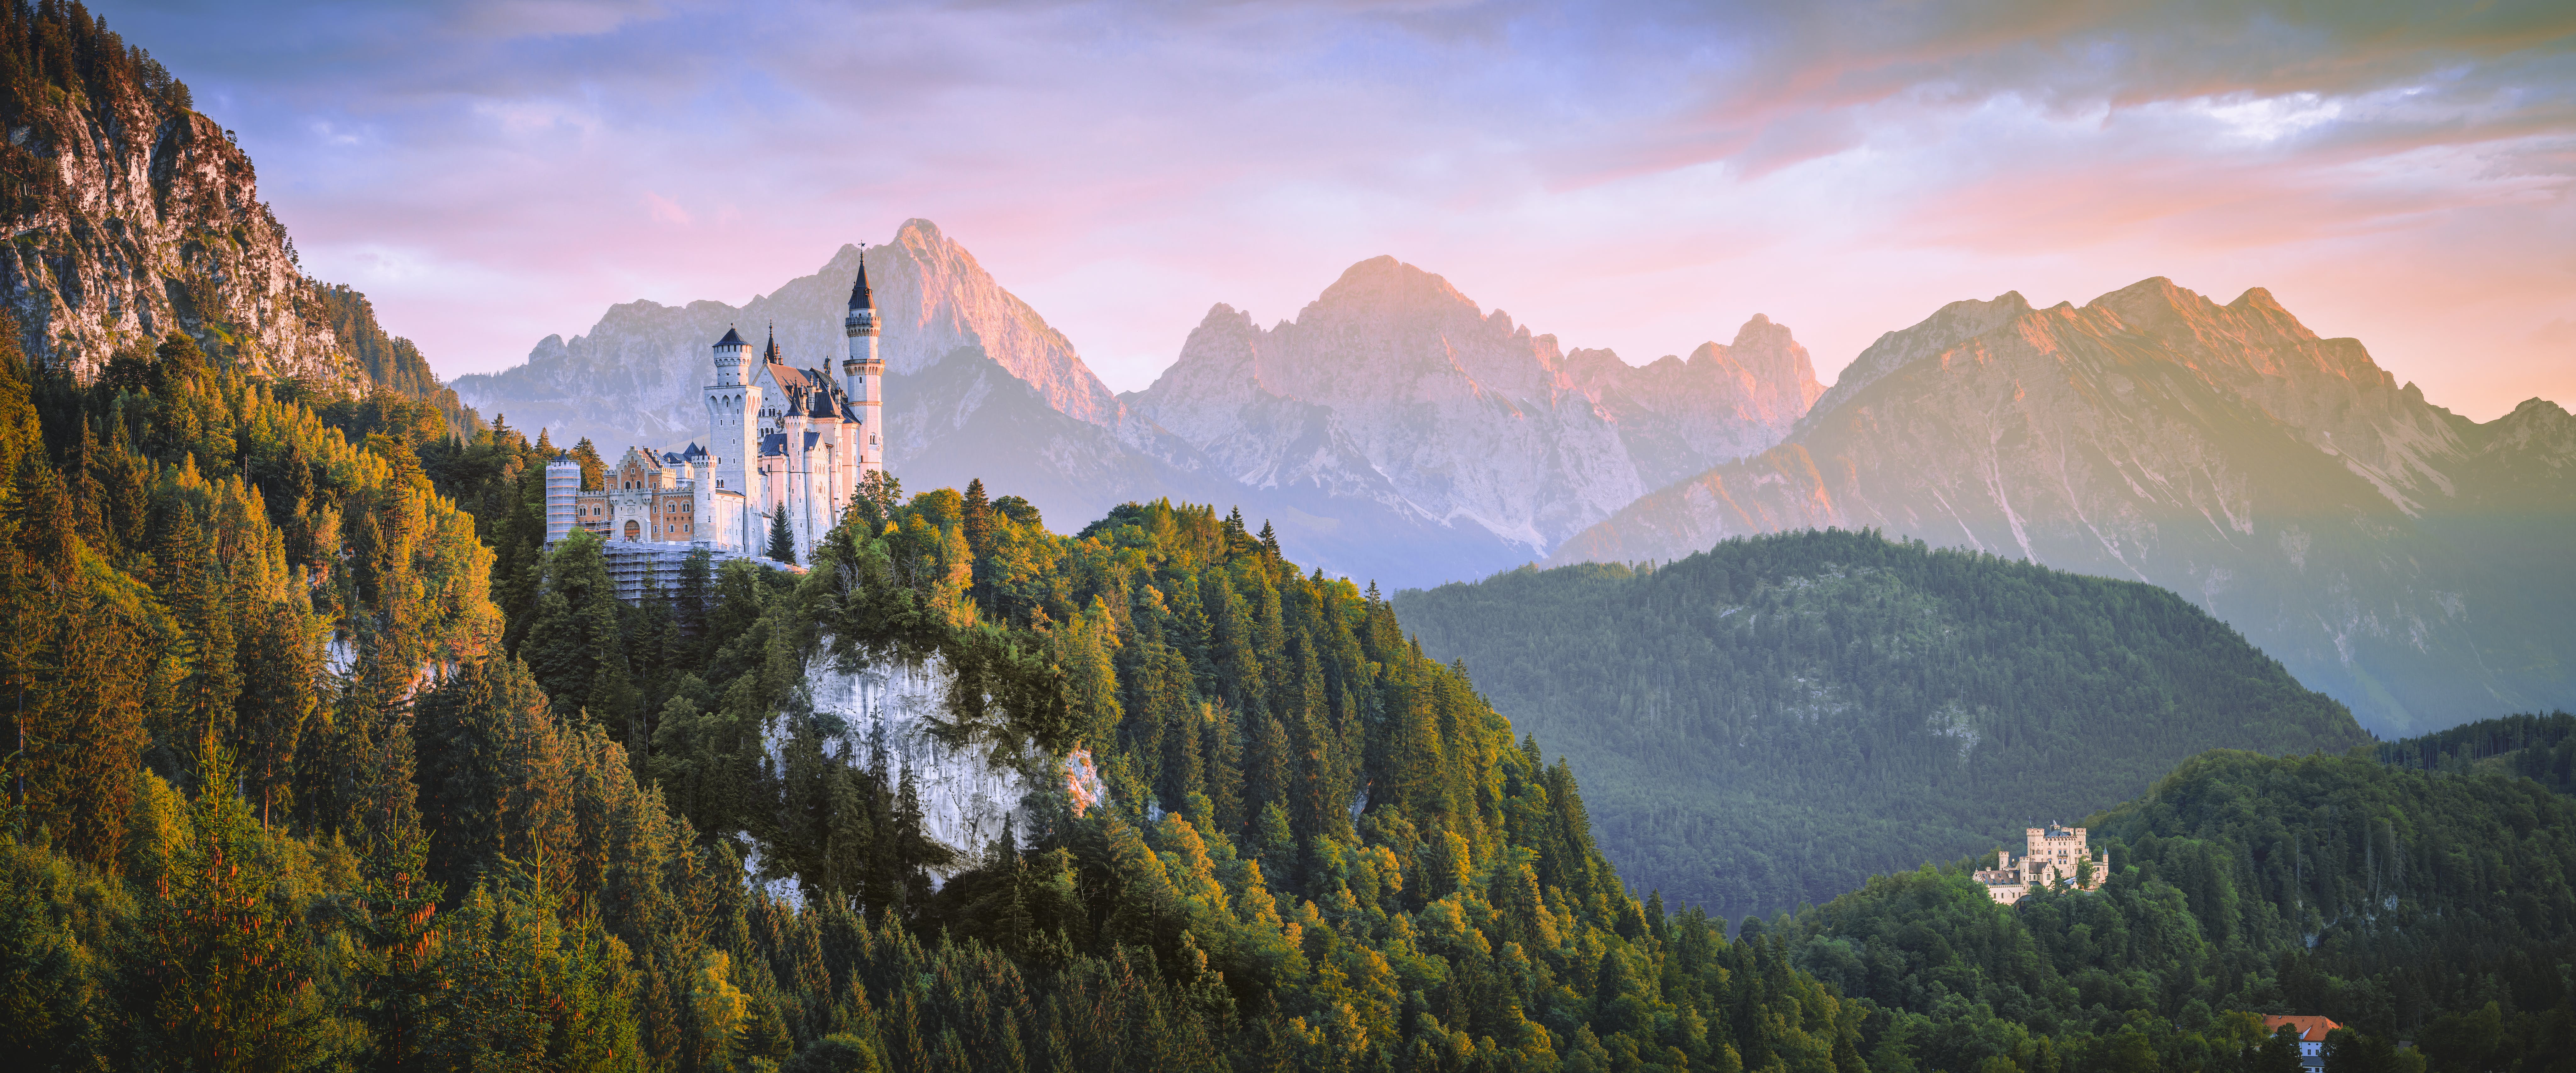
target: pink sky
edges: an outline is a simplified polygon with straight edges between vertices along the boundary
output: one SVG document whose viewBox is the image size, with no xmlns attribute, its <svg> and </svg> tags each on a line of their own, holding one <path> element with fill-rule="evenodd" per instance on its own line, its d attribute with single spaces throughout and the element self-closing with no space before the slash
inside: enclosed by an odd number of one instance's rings
<svg viewBox="0 0 2576 1073">
<path fill-rule="evenodd" d="M 885 240 L 906 217 L 930 217 L 1069 337 L 1115 390 L 1148 385 L 1213 302 L 1288 319 L 1353 261 L 1393 253 L 1570 346 L 1611 347 L 1634 364 L 1728 337 L 1757 311 L 1792 327 L 1828 379 L 1873 339 L 1953 300 L 2018 290 L 2036 303 L 2077 302 L 2155 274 L 2222 300 L 2264 285 L 2320 335 L 2359 337 L 2382 365 L 2438 402 L 2483 421 L 2532 396 L 2576 402 L 2576 5 L 1918 3 L 1799 5 L 1449 3 L 873 4 L 490 0 L 446 5 L 100 3 L 93 8 L 193 85 L 199 108 L 238 131 L 313 274 L 367 291 L 389 330 L 416 339 L 444 377 L 517 365 L 539 337 L 582 332 L 616 301 L 742 300 L 816 268 L 844 242 Z"/>
</svg>

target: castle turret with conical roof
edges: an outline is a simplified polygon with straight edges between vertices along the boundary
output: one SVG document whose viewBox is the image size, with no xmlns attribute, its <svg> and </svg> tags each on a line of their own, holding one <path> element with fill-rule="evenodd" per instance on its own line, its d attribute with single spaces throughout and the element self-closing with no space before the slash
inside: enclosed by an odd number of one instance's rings
<svg viewBox="0 0 2576 1073">
<path fill-rule="evenodd" d="M 707 465 L 695 485 L 696 532 L 703 533 L 718 543 L 740 549 L 755 547 L 748 527 L 763 508 L 757 480 L 759 412 L 763 393 L 756 375 L 746 375 L 747 344 L 731 326 L 714 347 L 715 382 L 705 389 L 710 434 Z M 773 330 L 769 349 L 776 348 Z"/>
<path fill-rule="evenodd" d="M 883 439 L 881 381 L 884 367 L 878 349 L 881 327 L 868 278 L 864 247 L 844 321 L 850 350 L 844 364 L 845 386 L 848 402 L 846 420 L 858 426 L 852 431 L 858 465 L 852 471 L 853 483 L 867 472 L 883 471 Z"/>
</svg>

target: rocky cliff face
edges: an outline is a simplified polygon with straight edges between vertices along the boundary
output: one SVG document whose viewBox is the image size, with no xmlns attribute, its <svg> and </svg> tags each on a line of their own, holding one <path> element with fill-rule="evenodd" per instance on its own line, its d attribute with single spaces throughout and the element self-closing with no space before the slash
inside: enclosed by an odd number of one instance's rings
<svg viewBox="0 0 2576 1073">
<path fill-rule="evenodd" d="M 340 354 L 324 313 L 285 249 L 285 234 L 258 199 L 252 165 L 215 122 L 191 111 L 169 112 L 141 95 L 119 94 L 91 102 L 54 94 L 26 101 L 7 116 L 6 169 L 32 193 L 11 200 L 10 242 L 0 249 L 0 300 L 19 323 L 26 352 L 88 376 L 119 348 L 152 345 L 169 331 L 187 331 L 209 350 L 276 375 L 353 379 L 357 369 Z"/>
<path fill-rule="evenodd" d="M 1219 304 L 1190 336 L 1177 362 L 1149 389 L 1123 397 L 1135 413 L 1199 450 L 1220 473 L 1253 488 L 1305 486 L 1446 525 L 1472 525 L 1531 552 L 1542 552 L 1660 483 L 1774 443 L 1818 393 L 1810 363 L 1785 329 L 1757 316 L 1730 347 L 1705 344 L 1687 361 L 1671 357 L 1640 370 L 1604 350 L 1562 354 L 1554 336 L 1534 334 L 1498 310 L 1488 314 L 1441 278 L 1387 256 L 1356 264 L 1294 319 L 1264 330 L 1233 308 Z"/>
<path fill-rule="evenodd" d="M 1041 779 L 1056 780 L 1078 812 L 1102 801 L 1106 791 L 1085 749 L 1060 758 L 1043 754 L 1022 742 L 949 742 L 937 730 L 947 718 L 945 700 L 954 678 L 940 662 L 871 664 L 848 670 L 819 655 L 808 663 L 802 681 L 822 730 L 827 754 L 866 766 L 876 749 L 884 749 L 888 773 L 909 776 L 919 796 L 924 833 L 958 855 L 953 865 L 933 872 L 941 880 L 974 864 L 1009 831 L 1024 836 L 1039 829 L 1026 804 Z M 781 720 L 766 728 L 766 748 L 775 763 L 788 730 Z"/>
<path fill-rule="evenodd" d="M 2428 404 L 2412 385 L 2398 386 L 2353 339 L 2320 339 L 2258 288 L 2224 306 L 2154 278 L 2086 304 L 2033 311 L 2017 294 L 1951 305 L 1920 324 L 1882 337 L 1777 447 L 1648 495 L 1561 547 L 1552 561 L 1674 559 L 1733 535 L 1821 526 L 1864 527 L 2170 587 L 2199 602 L 2383 733 L 2412 731 L 2482 715 L 2576 702 L 2576 639 L 2548 626 L 2563 608 L 2576 551 L 2556 537 L 2576 515 L 2576 421 L 2540 400 L 2482 426 Z"/>
<path fill-rule="evenodd" d="M 119 349 L 154 346 L 167 332 L 188 333 L 211 355 L 268 376 L 304 378 L 356 390 L 379 383 L 422 397 L 440 390 L 415 349 L 378 329 L 363 295 L 304 277 L 284 229 L 259 197 L 253 164 L 216 121 L 189 109 L 186 90 L 139 50 L 129 50 L 96 23 L 39 13 L 34 41 L 10 42 L 13 57 L 66 49 L 79 59 L 44 57 L 0 80 L 0 174 L 7 180 L 0 207 L 10 241 L 0 248 L 0 306 L 17 321 L 25 353 L 88 377 Z M 27 32 L 31 24 L 12 21 L 7 34 Z"/>
</svg>

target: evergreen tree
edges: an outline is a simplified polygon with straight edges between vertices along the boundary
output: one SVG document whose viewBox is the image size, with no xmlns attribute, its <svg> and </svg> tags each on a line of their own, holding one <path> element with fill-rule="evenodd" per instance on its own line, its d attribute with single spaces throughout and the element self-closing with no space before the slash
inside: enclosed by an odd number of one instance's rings
<svg viewBox="0 0 2576 1073">
<path fill-rule="evenodd" d="M 629 735 L 630 721 L 642 719 L 643 696 L 632 679 L 621 622 L 621 606 L 605 567 L 600 540 L 586 531 L 576 530 L 550 552 L 545 563 L 544 586 L 520 653 L 548 696 L 559 697 L 603 724 L 622 741 Z"/>
<path fill-rule="evenodd" d="M 977 557 L 985 556 L 991 548 L 993 536 L 994 511 L 982 482 L 977 478 L 970 481 L 963 498 L 962 524 L 968 548 Z"/>
<path fill-rule="evenodd" d="M 791 565 L 797 562 L 794 540 L 784 508 L 772 512 L 764 556 L 774 561 Z"/>
</svg>

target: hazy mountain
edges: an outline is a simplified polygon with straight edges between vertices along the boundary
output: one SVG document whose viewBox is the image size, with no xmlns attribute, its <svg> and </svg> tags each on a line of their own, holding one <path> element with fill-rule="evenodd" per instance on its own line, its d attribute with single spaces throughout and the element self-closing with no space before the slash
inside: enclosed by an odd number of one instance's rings
<svg viewBox="0 0 2576 1073">
<path fill-rule="evenodd" d="M 2238 628 L 2307 683 L 2349 703 L 2365 724 L 2385 732 L 2418 731 L 2504 710 L 2566 705 L 2576 690 L 2576 634 L 2557 627 L 2576 582 L 2567 524 L 2576 520 L 2576 418 L 2540 399 L 2483 426 L 2435 406 L 2376 366 L 2357 340 L 2318 338 L 2259 288 L 2223 306 L 2157 277 L 2078 306 L 2034 310 L 2017 294 L 1957 304 L 1874 343 L 1778 447 L 1654 491 L 1562 546 L 1550 562 L 1674 559 L 1734 535 L 1826 526 L 1863 527 L 2174 588 Z"/>
<path fill-rule="evenodd" d="M 1857 888 L 1870 876 L 1990 849 L 1998 835 L 2050 817 L 2078 818 L 2141 792 L 2178 761 L 2211 747 L 2273 753 L 2340 752 L 2368 740 L 2345 707 L 2299 683 L 2235 631 L 2168 590 L 1849 532 L 1805 532 L 1736 540 L 1655 570 L 1605 564 L 1507 572 L 1480 582 L 1398 593 L 1395 614 L 1434 660 L 1462 660 L 1494 708 L 1581 774 L 1602 847 L 1630 881 L 1729 916 L 1766 915 Z"/>
<path fill-rule="evenodd" d="M 1741 328 L 1731 344 L 1703 343 L 1686 359 L 1667 355 L 1642 368 L 1629 367 L 1611 351 L 1578 349 L 1566 355 L 1567 377 L 1614 422 L 1643 483 L 1653 488 L 1701 471 L 1711 460 L 1740 458 L 1775 444 L 1823 393 L 1806 350 L 1794 341 L 1789 329 L 1757 314 Z"/>
<path fill-rule="evenodd" d="M 1262 329 L 1248 315 L 1220 303 L 1191 334 L 1178 360 L 1147 390 L 1122 396 L 1133 411 L 1201 451 L 1220 472 L 1254 488 L 1305 486 L 1450 524 L 1470 524 L 1539 554 L 1660 482 L 1775 443 L 1818 393 L 1811 363 L 1786 330 L 1757 316 L 1730 347 L 1705 344 L 1687 361 L 1669 357 L 1640 370 L 1603 351 L 1561 352 L 1554 335 L 1535 335 L 1499 310 L 1486 313 L 1442 278 L 1386 256 L 1356 263 L 1293 320 Z"/>
<path fill-rule="evenodd" d="M 1294 554 L 1331 572 L 1400 587 L 1479 576 L 1526 561 L 1660 481 L 1776 442 L 1818 391 L 1807 356 L 1783 328 L 1757 317 L 1731 346 L 1705 345 L 1691 356 L 1633 370 L 1602 350 L 1560 358 L 1554 340 L 1483 313 L 1438 278 L 1385 257 L 1356 266 L 1295 324 L 1264 331 L 1220 305 L 1153 389 L 1121 398 L 1107 392 L 1066 339 L 927 221 L 914 220 L 865 256 L 885 326 L 890 468 L 916 489 L 983 479 L 995 494 L 1019 494 L 1065 522 L 1096 517 L 1122 502 L 1165 497 L 1241 508 L 1255 527 L 1267 520 Z M 587 334 L 541 340 L 524 366 L 454 381 L 467 403 L 566 444 L 587 436 L 605 450 L 633 442 L 669 447 L 707 436 L 702 399 L 711 342 L 729 326 L 775 335 L 791 364 L 836 368 L 845 347 L 840 318 L 861 253 L 847 245 L 827 265 L 738 307 L 706 300 L 675 308 L 644 301 L 615 306 Z"/>
<path fill-rule="evenodd" d="M 847 347 L 841 321 L 861 255 L 858 246 L 845 244 L 825 266 L 738 307 L 707 300 L 673 308 L 644 300 L 613 306 L 589 332 L 570 339 L 550 335 L 535 346 L 526 364 L 495 373 L 460 376 L 451 384 L 463 399 L 488 415 L 500 410 L 519 428 L 547 427 L 561 443 L 587 436 L 600 443 L 704 441 L 708 432 L 702 390 L 712 377 L 711 344 L 732 326 L 754 339 L 772 331 L 794 366 L 827 368 L 836 378 Z M 1121 407 L 1069 344 L 1026 304 L 1000 287 L 966 250 L 924 219 L 906 221 L 891 242 L 866 251 L 871 283 L 885 328 L 880 346 L 891 377 L 919 375 L 960 349 L 978 349 L 1013 377 L 1033 387 L 1053 410 L 1090 424 L 1115 426 Z M 887 417 L 897 436 L 921 431 L 905 427 L 905 413 L 891 406 Z"/>
</svg>

